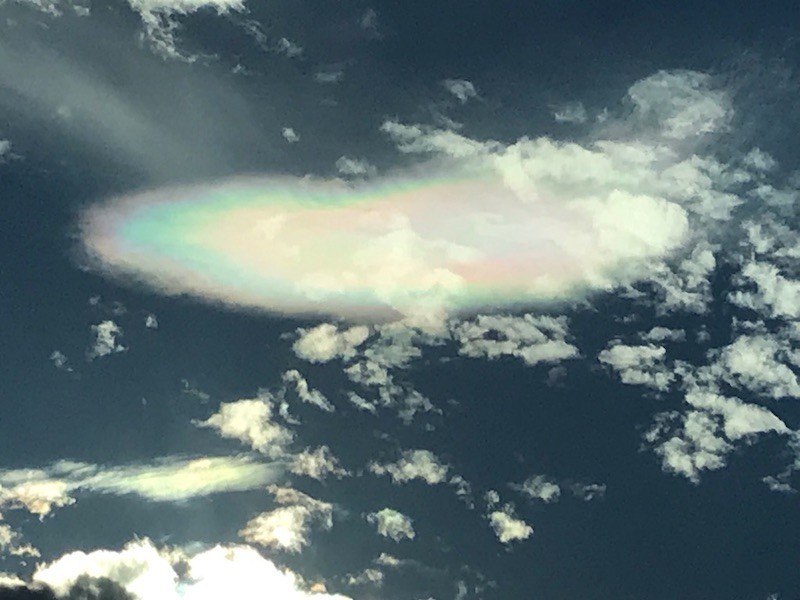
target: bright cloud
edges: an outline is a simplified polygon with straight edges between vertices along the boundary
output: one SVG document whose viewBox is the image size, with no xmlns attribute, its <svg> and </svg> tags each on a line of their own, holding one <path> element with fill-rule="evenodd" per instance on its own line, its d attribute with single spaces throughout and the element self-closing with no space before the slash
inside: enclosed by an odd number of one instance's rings
<svg viewBox="0 0 800 600">
<path fill-rule="evenodd" d="M 406 539 L 412 540 L 416 535 L 411 518 L 393 509 L 385 508 L 373 513 L 368 514 L 366 518 L 369 523 L 375 525 L 378 534 L 392 539 L 396 542 Z"/>
<path fill-rule="evenodd" d="M 399 484 L 408 482 L 415 479 L 419 479 L 430 485 L 446 482 L 449 466 L 441 462 L 436 455 L 427 450 L 407 450 L 402 452 L 401 458 L 397 462 L 383 464 L 375 462 L 370 463 L 368 467 L 371 472 L 377 475 L 388 474 L 394 483 Z"/>
</svg>

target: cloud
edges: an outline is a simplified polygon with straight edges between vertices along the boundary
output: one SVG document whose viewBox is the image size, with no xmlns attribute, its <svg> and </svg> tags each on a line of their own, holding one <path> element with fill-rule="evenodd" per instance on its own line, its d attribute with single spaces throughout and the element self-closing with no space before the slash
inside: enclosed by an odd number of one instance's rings
<svg viewBox="0 0 800 600">
<path fill-rule="evenodd" d="M 152 314 L 148 314 L 145 318 L 145 327 L 149 329 L 158 329 L 159 325 L 156 315 Z"/>
<path fill-rule="evenodd" d="M 384 508 L 376 512 L 368 514 L 366 518 L 369 523 L 375 525 L 378 534 L 382 536 L 391 538 L 396 542 L 406 539 L 413 540 L 416 536 L 411 518 L 395 510 L 388 508 Z"/>
<path fill-rule="evenodd" d="M 606 484 L 588 483 L 575 483 L 570 486 L 570 490 L 575 497 L 584 501 L 587 502 L 604 497 L 607 489 Z"/>
<path fill-rule="evenodd" d="M 256 489 L 274 481 L 283 472 L 280 466 L 262 462 L 245 455 L 227 457 L 166 457 L 150 463 L 113 466 L 84 463 L 61 460 L 41 469 L 21 469 L 0 471 L 0 507 L 21 508 L 42 518 L 56 509 L 74 504 L 77 493 L 94 493 L 120 495 L 135 495 L 152 502 L 178 502 L 218 493 Z"/>
<path fill-rule="evenodd" d="M 786 363 L 793 360 L 797 367 L 797 359 L 792 357 L 792 350 L 789 344 L 770 335 L 743 335 L 738 337 L 729 345 L 719 350 L 717 359 L 711 367 L 711 372 L 731 385 L 747 389 L 753 392 L 775 399 L 787 397 L 800 398 L 800 384 L 794 371 Z"/>
<path fill-rule="evenodd" d="M 346 583 L 351 586 L 373 585 L 379 587 L 383 585 L 384 575 L 382 571 L 374 568 L 368 568 L 355 575 L 348 575 L 346 578 Z"/>
<path fill-rule="evenodd" d="M 297 332 L 299 336 L 293 345 L 294 352 L 298 357 L 313 363 L 320 363 L 327 362 L 336 358 L 349 359 L 356 355 L 356 349 L 369 337 L 369 328 L 365 326 L 356 326 L 340 331 L 335 324 L 324 323 L 311 329 L 298 329 Z"/>
<path fill-rule="evenodd" d="M 664 363 L 666 348 L 649 344 L 645 346 L 633 346 L 622 344 L 616 339 L 609 347 L 599 353 L 598 360 L 602 363 L 608 365 L 618 372 L 623 383 L 633 385 L 644 385 L 663 392 L 668 389 L 674 377 Z"/>
<path fill-rule="evenodd" d="M 332 520 L 333 508 L 331 504 L 315 499 L 291 488 L 272 485 L 268 489 L 273 495 L 276 503 L 283 505 L 275 509 L 255 516 L 239 532 L 240 537 L 248 542 L 263 546 L 294 553 L 299 552 L 310 543 L 310 535 L 313 525 L 328 530 L 333 526 Z"/>
<path fill-rule="evenodd" d="M 244 545 L 220 545 L 194 552 L 176 549 L 160 549 L 147 539 L 130 542 L 120 550 L 96 550 L 87 553 L 80 551 L 68 553 L 51 562 L 38 565 L 32 576 L 32 582 L 49 586 L 59 597 L 64 597 L 81 577 L 101 577 L 113 581 L 138 600 L 203 600 L 228 596 L 245 599 L 264 596 L 284 600 L 349 600 L 344 596 L 309 590 L 301 578 L 289 569 L 281 568 L 259 554 L 254 548 Z"/>
<path fill-rule="evenodd" d="M 568 335 L 567 317 L 536 316 L 528 314 L 522 316 L 480 315 L 473 321 L 465 321 L 452 326 L 453 338 L 460 343 L 459 353 L 472 357 L 487 357 L 492 359 L 505 355 L 518 357 L 527 364 L 550 363 L 577 357 L 579 353 L 575 346 L 565 341 Z"/>
<path fill-rule="evenodd" d="M 561 493 L 561 488 L 557 483 L 550 481 L 543 475 L 534 475 L 525 480 L 522 484 L 512 486 L 530 498 L 538 499 L 546 503 L 553 503 L 559 500 Z M 499 502 L 499 498 L 495 502 Z"/>
<path fill-rule="evenodd" d="M 367 161 L 363 159 L 354 158 L 346 156 L 342 156 L 337 159 L 335 165 L 339 173 L 350 176 L 369 176 L 374 175 L 377 171 L 375 167 Z"/>
<path fill-rule="evenodd" d="M 686 340 L 686 332 L 682 329 L 673 329 L 657 326 L 641 334 L 641 338 L 643 341 L 654 342 L 658 343 L 667 341 L 674 342 L 682 342 Z"/>
<path fill-rule="evenodd" d="M 283 37 L 278 40 L 276 45 L 278 52 L 290 58 L 296 58 L 302 56 L 305 50 L 300 46 L 284 37 Z"/>
<path fill-rule="evenodd" d="M 382 36 L 380 29 L 379 17 L 376 11 L 372 8 L 367 8 L 359 19 L 359 26 L 366 34 L 370 39 L 380 39 Z"/>
<path fill-rule="evenodd" d="M 344 477 L 349 474 L 346 470 L 340 467 L 338 459 L 333 455 L 328 446 L 324 445 L 313 451 L 307 449 L 293 457 L 290 469 L 293 474 L 307 476 L 320 481 L 324 480 L 329 475 L 333 475 L 338 478 Z"/>
<path fill-rule="evenodd" d="M 555 110 L 553 114 L 554 120 L 558 123 L 563 123 L 584 124 L 588 119 L 588 115 L 584 105 L 580 102 L 571 102 L 562 105 Z"/>
<path fill-rule="evenodd" d="M 466 103 L 469 99 L 477 97 L 478 93 L 476 88 L 472 82 L 462 79 L 445 79 L 441 83 L 447 91 L 458 99 L 462 104 Z"/>
<path fill-rule="evenodd" d="M 118 338 L 123 336 L 123 330 L 114 321 L 106 320 L 96 325 L 92 325 L 91 329 L 95 337 L 95 340 L 92 346 L 87 352 L 87 356 L 91 359 L 103 357 L 111 354 L 123 352 L 128 349 L 118 342 Z"/>
<path fill-rule="evenodd" d="M 60 350 L 54 350 L 49 357 L 50 360 L 57 369 L 62 370 L 69 372 L 72 372 L 72 368 L 69 364 L 69 361 L 66 355 L 64 355 Z"/>
<path fill-rule="evenodd" d="M 731 118 L 733 111 L 730 101 L 725 92 L 714 88 L 714 81 L 710 75 L 689 71 L 662 71 L 634 84 L 628 91 L 628 97 L 634 105 L 638 117 L 646 122 L 652 120 L 657 122 L 661 132 L 666 138 L 679 139 L 691 138 L 716 131 L 726 127 Z"/>
<path fill-rule="evenodd" d="M 273 420 L 273 406 L 271 398 L 268 394 L 264 393 L 255 398 L 238 400 L 234 402 L 220 404 L 218 411 L 207 419 L 203 421 L 192 421 L 196 427 L 215 429 L 223 438 L 235 439 L 266 455 L 274 458 L 284 454 L 288 445 L 292 442 L 294 435 L 289 429 Z"/>
<path fill-rule="evenodd" d="M 311 404 L 326 412 L 334 412 L 335 408 L 325 396 L 319 391 L 315 389 L 310 389 L 306 379 L 297 370 L 293 369 L 285 372 L 282 377 L 285 384 L 293 383 L 297 394 L 301 401 L 305 403 Z"/>
<path fill-rule="evenodd" d="M 164 59 L 175 59 L 193 63 L 198 57 L 178 50 L 175 33 L 180 29 L 180 23 L 176 17 L 183 16 L 201 11 L 212 11 L 221 16 L 230 12 L 245 12 L 245 6 L 243 0 L 128 0 L 128 4 L 140 17 L 144 26 L 144 37 L 148 42 L 153 51 Z"/>
<path fill-rule="evenodd" d="M 296 133 L 294 129 L 290 127 L 284 127 L 281 132 L 284 139 L 290 144 L 294 143 L 299 142 L 300 136 Z"/>
<path fill-rule="evenodd" d="M 430 485 L 446 482 L 449 466 L 441 462 L 436 455 L 427 450 L 407 450 L 402 452 L 400 459 L 395 462 L 383 464 L 372 461 L 367 468 L 376 475 L 388 474 L 394 483 L 399 484 L 408 482 L 415 479 L 419 479 Z"/>
<path fill-rule="evenodd" d="M 501 510 L 497 510 L 490 512 L 488 516 L 489 522 L 496 536 L 501 543 L 506 544 L 527 539 L 533 534 L 533 528 L 522 520 L 516 517 L 511 506 L 507 505 Z"/>
</svg>

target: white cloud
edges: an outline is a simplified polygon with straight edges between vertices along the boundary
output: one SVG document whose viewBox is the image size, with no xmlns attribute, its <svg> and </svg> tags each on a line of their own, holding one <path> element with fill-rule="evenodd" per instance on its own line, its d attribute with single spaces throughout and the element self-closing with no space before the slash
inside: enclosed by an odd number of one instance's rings
<svg viewBox="0 0 800 600">
<path fill-rule="evenodd" d="M 374 568 L 368 568 L 363 571 L 355 575 L 348 575 L 346 579 L 346 584 L 353 586 L 373 585 L 379 587 L 383 584 L 384 578 L 383 572 Z"/>
<path fill-rule="evenodd" d="M 331 504 L 312 498 L 296 490 L 272 485 L 269 489 L 278 504 L 282 505 L 275 509 L 260 514 L 251 519 L 238 533 L 245 541 L 267 547 L 294 553 L 299 552 L 310 543 L 311 528 L 315 526 L 325 530 L 330 529 L 333 524 L 332 520 L 333 508 Z"/>
<path fill-rule="evenodd" d="M 718 131 L 727 126 L 733 112 L 727 95 L 722 91 L 714 89 L 712 78 L 706 74 L 689 71 L 662 71 L 638 82 L 629 89 L 628 96 L 634 105 L 639 117 L 645 121 L 654 120 L 665 137 L 675 139 L 684 139 Z"/>
<path fill-rule="evenodd" d="M 159 325 L 156 315 L 152 314 L 148 314 L 145 318 L 145 327 L 151 329 L 158 329 Z"/>
<path fill-rule="evenodd" d="M 347 471 L 339 466 L 339 460 L 333 455 L 328 446 L 324 445 L 314 450 L 307 449 L 293 457 L 290 469 L 293 474 L 300 475 L 304 475 L 322 481 L 329 475 L 333 475 L 339 478 L 348 475 Z"/>
<path fill-rule="evenodd" d="M 318 390 L 310 388 L 305 378 L 297 370 L 293 369 L 285 372 L 282 377 L 285 384 L 293 383 L 297 394 L 301 401 L 305 403 L 311 404 L 324 411 L 329 412 L 334 412 L 335 408 L 325 396 Z"/>
<path fill-rule="evenodd" d="M 716 393 L 697 389 L 692 389 L 686 395 L 686 402 L 695 408 L 705 410 L 722 418 L 722 428 L 727 439 L 733 442 L 745 437 L 756 434 L 772 432 L 780 434 L 788 434 L 790 430 L 781 419 L 767 409 L 759 405 L 746 403 L 736 398 L 725 397 Z"/>
<path fill-rule="evenodd" d="M 655 426 L 645 434 L 645 440 L 651 443 L 659 441 L 655 448 L 656 453 L 662 457 L 662 469 L 685 477 L 694 483 L 699 483 L 701 472 L 708 470 L 719 470 L 726 465 L 726 455 L 732 450 L 732 446 L 720 435 L 719 420 L 705 412 L 693 410 L 683 415 L 668 413 L 657 416 Z M 678 420 L 678 429 L 670 436 L 663 436 L 669 430 L 669 422 Z"/>
<path fill-rule="evenodd" d="M 763 335 L 743 335 L 736 338 L 734 342 L 720 350 L 716 362 L 709 368 L 714 375 L 721 378 L 731 385 L 744 388 L 773 399 L 788 397 L 800 398 L 800 383 L 794 371 L 785 363 L 790 361 L 790 346 L 775 336 Z"/>
<path fill-rule="evenodd" d="M 65 461 L 58 461 L 42 469 L 23 469 L 0 471 L 0 507 L 21 508 L 42 518 L 56 509 L 74 504 L 77 492 L 121 495 L 135 495 L 149 501 L 162 502 L 177 502 L 218 493 L 257 489 L 275 480 L 282 472 L 282 466 L 257 461 L 248 456 L 202 457 L 198 458 L 168 457 L 149 463 L 113 466 Z"/>
<path fill-rule="evenodd" d="M 388 474 L 395 484 L 405 483 L 418 478 L 431 486 L 446 481 L 449 467 L 441 462 L 436 455 L 427 450 L 407 450 L 402 452 L 401 458 L 397 462 L 382 464 L 373 462 L 368 465 L 369 470 L 376 475 Z"/>
<path fill-rule="evenodd" d="M 645 346 L 631 346 L 622 344 L 617 341 L 598 354 L 598 361 L 608 365 L 618 372 L 623 383 L 633 385 L 644 385 L 662 391 L 667 390 L 675 377 L 664 363 L 666 352 L 665 348 L 649 344 Z"/>
<path fill-rule="evenodd" d="M 527 539 L 533 534 L 533 528 L 524 521 L 515 516 L 512 507 L 507 505 L 501 510 L 492 511 L 488 516 L 489 522 L 499 541 L 504 544 Z"/>
<path fill-rule="evenodd" d="M 294 143 L 299 142 L 300 136 L 296 133 L 294 129 L 290 127 L 284 127 L 281 132 L 284 139 L 289 143 Z"/>
<path fill-rule="evenodd" d="M 361 396 L 353 392 L 348 392 L 348 399 L 354 406 L 360 410 L 364 411 L 369 412 L 373 415 L 377 413 L 377 409 L 376 404 L 365 399 Z"/>
<path fill-rule="evenodd" d="M 557 483 L 550 481 L 543 475 L 534 475 L 525 480 L 522 484 L 514 487 L 527 496 L 531 498 L 539 499 L 546 503 L 553 503 L 559 500 L 561 493 L 561 488 Z"/>
<path fill-rule="evenodd" d="M 126 351 L 128 349 L 117 341 L 123 334 L 123 330 L 113 321 L 107 320 L 91 326 L 95 339 L 92 347 L 88 350 L 87 355 L 90 359 L 98 358 L 112 354 Z"/>
<path fill-rule="evenodd" d="M 738 275 L 741 280 L 752 283 L 757 288 L 753 291 L 734 291 L 730 296 L 730 300 L 735 304 L 761 312 L 770 318 L 800 318 L 800 281 L 786 277 L 778 266 L 764 261 L 750 261 L 744 265 Z"/>
<path fill-rule="evenodd" d="M 265 597 L 287 600 L 349 600 L 345 596 L 310 590 L 299 576 L 290 570 L 276 566 L 273 562 L 261 556 L 254 548 L 243 545 L 216 546 L 197 552 L 158 548 L 146 538 L 130 542 L 120 550 L 97 550 L 87 553 L 80 551 L 68 553 L 51 562 L 38 565 L 32 581 L 50 586 L 58 596 L 64 596 L 81 577 L 107 578 L 119 584 L 137 600 L 209 600 L 222 597 L 250 598 Z"/>
<path fill-rule="evenodd" d="M 376 512 L 368 514 L 366 518 L 369 523 L 375 525 L 379 535 L 393 539 L 396 542 L 406 539 L 411 540 L 415 538 L 415 532 L 412 521 L 409 517 L 395 510 L 388 508 L 384 508 Z"/>
<path fill-rule="evenodd" d="M 375 174 L 377 170 L 374 166 L 367 161 L 363 159 L 354 158 L 346 156 L 342 156 L 337 159 L 335 165 L 339 173 L 343 175 L 356 176 L 370 176 Z"/>
<path fill-rule="evenodd" d="M 177 16 L 183 16 L 201 11 L 213 11 L 220 15 L 226 14 L 232 11 L 239 12 L 245 12 L 244 2 L 240 0 L 128 0 L 130 7 L 139 14 L 145 29 L 145 36 L 154 52 L 166 59 L 175 59 L 192 62 L 198 57 L 180 51 L 177 47 L 175 33 L 181 28 Z"/>
<path fill-rule="evenodd" d="M 411 424 L 415 416 L 419 413 L 436 413 L 441 415 L 442 411 L 434 406 L 428 398 L 415 390 L 410 390 L 405 396 L 401 403 L 398 415 L 403 422 L 407 425 Z"/>
<path fill-rule="evenodd" d="M 32 479 L 24 481 L 16 481 L 20 476 L 24 476 L 25 471 L 13 471 L 4 473 L 0 472 L 0 507 L 23 508 L 32 514 L 42 518 L 48 514 L 55 508 L 59 508 L 73 504 L 76 500 L 70 496 L 71 485 L 64 481 L 44 477 L 40 478 L 34 478 L 44 474 L 39 471 L 31 471 Z"/>
<path fill-rule="evenodd" d="M 365 326 L 353 326 L 340 332 L 336 325 L 329 323 L 325 323 L 310 329 L 297 329 L 299 336 L 293 345 L 294 352 L 298 357 L 313 363 L 320 363 L 327 362 L 336 358 L 349 359 L 356 355 L 357 349 L 369 336 L 369 328 Z"/>
<path fill-rule="evenodd" d="M 531 366 L 542 362 L 549 363 L 577 357 L 579 353 L 575 346 L 567 342 L 568 328 L 566 317 L 535 316 L 527 314 L 520 317 L 496 315 L 481 315 L 472 321 L 465 321 L 452 326 L 453 338 L 460 343 L 460 353 L 467 356 L 495 358 L 505 355 L 516 356 Z"/>
<path fill-rule="evenodd" d="M 672 329 L 660 326 L 656 326 L 648 331 L 641 334 L 641 338 L 643 341 L 654 342 L 658 343 L 667 341 L 674 342 L 683 342 L 686 338 L 686 332 L 682 329 Z"/>
<path fill-rule="evenodd" d="M 478 93 L 473 83 L 467 80 L 461 79 L 445 79 L 441 83 L 449 93 L 457 98 L 462 104 L 467 102 L 469 99 L 477 97 Z"/>
<path fill-rule="evenodd" d="M 292 442 L 294 436 L 292 432 L 272 419 L 273 407 L 269 395 L 263 394 L 256 398 L 240 400 L 228 403 L 222 403 L 217 412 L 204 421 L 192 421 L 197 427 L 214 429 L 224 438 L 235 439 L 268 456 L 275 457 L 283 455 L 287 446 Z"/>
<path fill-rule="evenodd" d="M 587 111 L 581 102 L 570 102 L 560 106 L 554 111 L 553 116 L 554 120 L 559 123 L 568 123 L 581 124 L 585 123 L 588 119 Z"/>
</svg>

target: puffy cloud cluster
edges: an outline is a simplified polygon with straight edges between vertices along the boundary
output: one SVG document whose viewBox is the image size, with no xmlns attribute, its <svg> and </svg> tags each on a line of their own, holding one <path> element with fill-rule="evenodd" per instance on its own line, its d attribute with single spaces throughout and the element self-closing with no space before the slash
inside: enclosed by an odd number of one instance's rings
<svg viewBox="0 0 800 600">
<path fill-rule="evenodd" d="M 90 359 L 106 356 L 115 353 L 123 352 L 128 349 L 117 340 L 124 334 L 121 327 L 111 320 L 105 320 L 96 325 L 92 325 L 91 329 L 95 338 L 92 347 L 88 350 L 87 355 Z"/>
<path fill-rule="evenodd" d="M 295 572 L 280 568 L 276 564 L 260 555 L 254 548 L 244 545 L 215 546 L 197 551 L 188 551 L 175 548 L 158 548 L 148 539 L 132 541 L 120 550 L 97 550 L 90 552 L 71 552 L 51 562 L 38 565 L 32 576 L 32 585 L 46 585 L 60 598 L 67 597 L 77 584 L 90 578 L 107 582 L 105 587 L 124 591 L 134 600 L 209 600 L 222 597 L 232 597 L 244 599 L 269 597 L 285 600 L 349 600 L 344 596 L 310 588 Z M 103 596 L 123 599 L 127 596 Z M 92 594 L 78 597 L 93 598 Z"/>
<path fill-rule="evenodd" d="M 598 360 L 602 363 L 607 364 L 619 373 L 622 382 L 626 384 L 643 385 L 663 391 L 668 388 L 673 379 L 673 374 L 665 367 L 664 360 L 666 353 L 666 348 L 652 345 L 653 344 L 633 346 L 622 344 L 617 340 L 598 355 Z"/>
<path fill-rule="evenodd" d="M 456 324 L 452 328 L 453 337 L 460 345 L 460 353 L 467 356 L 495 358 L 505 355 L 518 357 L 527 364 L 550 363 L 577 357 L 579 353 L 577 348 L 566 340 L 569 335 L 567 317 L 534 316 L 530 313 L 522 316 L 482 315 L 471 321 L 466 321 Z"/>
<path fill-rule="evenodd" d="M 508 544 L 512 542 L 525 540 L 533 534 L 533 528 L 523 520 L 515 516 L 512 505 L 506 505 L 501 509 L 492 511 L 488 515 L 489 523 L 498 539 L 502 544 Z"/>
<path fill-rule="evenodd" d="M 294 440 L 294 433 L 273 418 L 274 411 L 272 397 L 264 392 L 259 397 L 220 404 L 218 411 L 205 420 L 194 422 L 196 426 L 215 430 L 222 437 L 237 440 L 270 457 L 277 457 L 284 454 L 288 445 Z"/>
<path fill-rule="evenodd" d="M 399 484 L 418 479 L 423 481 L 429 485 L 433 485 L 446 482 L 450 466 L 442 463 L 436 455 L 430 451 L 416 449 L 403 451 L 400 458 L 396 462 L 385 463 L 371 462 L 368 467 L 371 472 L 377 475 L 388 474 L 394 483 Z"/>
</svg>

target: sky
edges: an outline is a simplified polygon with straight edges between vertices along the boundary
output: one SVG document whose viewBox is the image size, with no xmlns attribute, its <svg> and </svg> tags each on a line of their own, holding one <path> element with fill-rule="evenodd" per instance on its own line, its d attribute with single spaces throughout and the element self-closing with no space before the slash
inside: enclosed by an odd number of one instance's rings
<svg viewBox="0 0 800 600">
<path fill-rule="evenodd" d="M 800 54 L 797 3 L 505 1 L 64 0 L 0 0 L 0 599 L 201 600 L 221 597 L 280 600 L 797 600 L 800 596 L 800 218 Z"/>
</svg>

